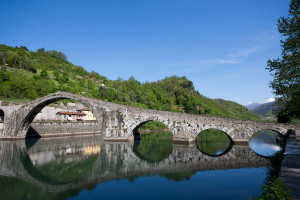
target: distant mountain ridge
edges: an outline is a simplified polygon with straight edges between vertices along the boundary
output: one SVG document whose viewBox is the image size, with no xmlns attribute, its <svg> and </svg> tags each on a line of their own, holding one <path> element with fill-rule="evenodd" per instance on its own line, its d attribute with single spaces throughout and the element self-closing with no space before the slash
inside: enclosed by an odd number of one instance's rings
<svg viewBox="0 0 300 200">
<path fill-rule="evenodd" d="M 259 103 L 255 102 L 256 103 L 252 103 L 244 106 L 247 108 L 248 108 L 248 110 L 252 111 L 253 110 L 262 105 L 263 105 L 263 103 Z"/>
<path fill-rule="evenodd" d="M 275 118 L 275 115 L 273 110 L 274 104 L 275 106 L 275 101 L 273 102 L 271 102 L 263 104 L 252 110 L 251 111 L 256 114 L 261 118 Z"/>
</svg>

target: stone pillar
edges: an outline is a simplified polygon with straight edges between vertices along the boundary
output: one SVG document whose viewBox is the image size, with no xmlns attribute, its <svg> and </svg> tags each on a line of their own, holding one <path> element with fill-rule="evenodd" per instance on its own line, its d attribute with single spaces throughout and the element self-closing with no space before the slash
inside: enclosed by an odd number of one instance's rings
<svg viewBox="0 0 300 200">
<path fill-rule="evenodd" d="M 173 136 L 173 143 L 190 144 L 195 142 L 195 139 L 190 135 L 185 132 L 181 131 L 179 132 Z"/>
</svg>

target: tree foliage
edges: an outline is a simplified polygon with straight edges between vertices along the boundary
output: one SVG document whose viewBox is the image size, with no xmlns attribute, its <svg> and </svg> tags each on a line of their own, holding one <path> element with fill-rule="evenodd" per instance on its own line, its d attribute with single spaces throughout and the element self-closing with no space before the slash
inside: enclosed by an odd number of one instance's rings
<svg viewBox="0 0 300 200">
<path fill-rule="evenodd" d="M 249 119 L 254 120 L 259 118 L 252 113 L 248 111 L 248 109 L 234 102 L 222 100 L 222 99 L 213 100 L 205 97 L 197 91 L 195 91 L 193 83 L 185 77 L 171 76 L 173 77 L 167 77 L 159 81 L 150 83 L 141 83 L 133 77 L 131 77 L 127 80 L 120 79 L 115 81 L 108 81 L 105 87 L 99 87 L 99 96 L 101 99 L 113 102 L 120 103 L 127 105 L 162 110 L 195 114 L 201 114 L 213 116 L 217 116 L 244 119 Z"/>
<path fill-rule="evenodd" d="M 293 118 L 300 118 L 300 51 L 300 0 L 291 0 L 290 6 L 289 13 L 287 17 L 281 17 L 278 21 L 278 29 L 284 38 L 284 40 L 281 40 L 282 48 L 282 53 L 281 58 L 274 59 L 272 60 L 268 60 L 268 66 L 267 68 L 271 73 L 274 78 L 270 85 L 274 91 L 277 101 L 277 114 L 279 122 L 286 122 Z"/>
<path fill-rule="evenodd" d="M 44 96 L 57 91 L 64 91 L 126 105 L 137 107 L 148 108 L 160 110 L 215 116 L 243 119 L 248 119 L 255 120 L 259 118 L 244 107 L 236 103 L 219 99 L 217 100 L 210 99 L 205 97 L 195 90 L 193 82 L 184 77 L 176 77 L 178 76 L 167 77 L 159 81 L 142 83 L 132 77 L 127 80 L 120 79 L 116 80 L 110 80 L 94 71 L 88 73 L 83 67 L 74 65 L 63 58 L 59 58 L 57 51 L 47 51 L 43 48 L 37 50 L 37 52 L 28 51 L 20 47 L 11 47 L 0 44 L 0 68 L 0 97 L 33 99 Z"/>
<path fill-rule="evenodd" d="M 287 190 L 285 181 L 282 180 L 278 178 L 273 178 L 265 185 L 262 188 L 263 192 L 260 197 L 256 198 L 259 200 L 271 199 L 274 200 L 287 200 L 291 199 L 291 190 Z"/>
<path fill-rule="evenodd" d="M 65 54 L 59 51 L 54 50 L 50 50 L 46 52 L 48 53 L 54 57 L 64 61 L 67 61 L 67 58 Z"/>
</svg>

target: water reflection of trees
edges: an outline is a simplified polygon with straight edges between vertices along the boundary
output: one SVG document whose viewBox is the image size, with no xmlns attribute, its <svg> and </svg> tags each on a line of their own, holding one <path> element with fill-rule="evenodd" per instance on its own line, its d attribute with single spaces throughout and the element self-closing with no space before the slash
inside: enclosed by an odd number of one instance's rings
<svg viewBox="0 0 300 200">
<path fill-rule="evenodd" d="M 193 172 L 187 171 L 185 172 L 169 173 L 163 173 L 159 175 L 162 177 L 164 177 L 168 179 L 168 180 L 181 181 L 186 181 L 192 179 L 190 178 L 196 174 L 196 172 Z"/>
<path fill-rule="evenodd" d="M 41 200 L 39 199 L 48 200 L 61 200 L 66 199 L 71 196 L 76 196 L 80 193 L 83 188 L 79 188 L 73 189 L 60 193 L 51 192 L 45 188 L 44 188 L 37 184 L 32 183 L 16 178 L 1 176 L 0 177 L 0 191 L 1 197 L 5 197 L 2 199 L 19 200 L 19 199 L 26 200 Z M 96 186 L 96 184 L 92 184 L 87 186 L 84 188 L 88 190 L 93 190 Z"/>
<path fill-rule="evenodd" d="M 10 177 L 0 176 L 0 190 L 1 196 L 5 198 L 6 199 L 16 199 L 29 200 L 36 199 L 40 197 L 43 197 L 43 199 L 48 200 L 57 199 L 55 194 L 50 192 L 43 188 L 39 187 L 35 184 L 31 183 L 15 178 Z"/>
<path fill-rule="evenodd" d="M 172 133 L 170 132 L 162 132 L 158 133 L 145 133 L 141 134 L 141 140 L 137 140 L 134 142 L 133 151 L 140 159 L 150 162 L 157 162 L 162 161 L 168 157 L 171 153 L 173 149 Z"/>
<path fill-rule="evenodd" d="M 224 132 L 216 129 L 210 129 L 202 131 L 200 134 L 199 133 L 195 140 L 195 143 L 198 149 L 203 153 L 210 156 L 220 156 L 225 154 L 230 151 L 233 145 L 232 141 L 229 138 Z"/>
<path fill-rule="evenodd" d="M 39 180 L 49 184 L 63 184 L 70 183 L 76 181 L 82 177 L 90 170 L 97 159 L 101 150 L 100 145 L 94 142 L 91 143 L 92 138 L 88 139 L 85 141 L 80 142 L 79 139 L 71 139 L 61 138 L 61 140 L 55 139 L 48 139 L 44 140 L 30 139 L 26 140 L 27 153 L 22 152 L 20 157 L 24 167 L 31 175 Z"/>
<path fill-rule="evenodd" d="M 5 159 L 1 159 L 4 166 L 8 169 L 13 168 L 18 175 L 11 180 L 11 184 L 14 185 L 16 190 L 21 190 L 18 195 L 25 195 L 27 191 L 29 196 L 36 193 L 39 199 L 47 199 L 42 197 L 47 195 L 47 189 L 51 190 L 50 199 L 58 199 L 61 197 L 67 197 L 87 188 L 93 189 L 97 184 L 114 180 L 126 179 L 132 182 L 137 178 L 143 176 L 151 176 L 164 177 L 169 180 L 180 181 L 190 180 L 198 171 L 239 168 L 267 166 L 268 164 L 247 147 L 233 147 L 229 153 L 220 157 L 213 157 L 205 155 L 192 145 L 173 145 L 172 140 L 165 138 L 165 140 L 154 134 L 146 134 L 145 140 L 142 139 L 140 144 L 133 145 L 130 143 L 105 143 L 93 137 L 88 137 L 49 139 L 43 139 L 27 143 L 27 149 L 23 143 L 19 148 L 12 142 L 0 143 L 0 151 L 9 164 L 5 164 Z M 45 162 L 36 162 L 34 166 L 32 159 L 36 153 L 44 156 L 44 152 L 53 154 L 55 159 L 42 160 Z M 101 145 L 101 152 L 97 155 L 90 154 L 87 158 L 83 152 L 83 147 L 92 147 L 97 145 Z M 23 192 L 22 185 L 17 182 L 21 180 L 29 183 Z M 16 152 L 13 160 L 10 152 Z M 37 193 L 34 187 L 41 188 Z M 68 150 L 69 154 L 62 154 Z M 11 163 L 18 163 L 12 167 Z M 20 151 L 11 151 L 15 148 Z M 92 152 L 96 148 L 90 148 Z M 0 181 L 6 181 L 0 177 Z M 140 149 L 136 148 L 140 145 Z M 74 150 L 69 151 L 70 148 Z"/>
</svg>

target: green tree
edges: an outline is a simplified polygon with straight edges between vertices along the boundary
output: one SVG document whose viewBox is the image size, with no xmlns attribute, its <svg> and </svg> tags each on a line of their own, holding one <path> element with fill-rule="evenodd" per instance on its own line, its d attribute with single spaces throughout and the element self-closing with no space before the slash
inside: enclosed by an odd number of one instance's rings
<svg viewBox="0 0 300 200">
<path fill-rule="evenodd" d="M 10 78 L 10 73 L 5 69 L 7 68 L 1 68 L 0 71 L 0 82 L 2 81 L 5 82 L 3 81 L 8 81 Z"/>
<path fill-rule="evenodd" d="M 62 75 L 62 80 L 64 83 L 68 83 L 69 81 L 69 73 L 65 71 L 64 71 Z"/>
<path fill-rule="evenodd" d="M 279 122 L 286 122 L 293 118 L 300 118 L 300 63 L 300 0 L 291 0 L 290 6 L 289 13 L 287 17 L 281 17 L 278 21 L 278 29 L 280 33 L 284 36 L 284 40 L 281 40 L 282 52 L 282 58 L 272 59 L 274 60 L 268 60 L 267 64 L 268 66 L 267 68 L 271 73 L 274 78 L 270 85 L 274 91 L 277 101 L 277 114 Z"/>
<path fill-rule="evenodd" d="M 29 52 L 29 49 L 25 46 L 21 46 L 19 47 L 25 50 L 25 51 Z"/>
<path fill-rule="evenodd" d="M 46 78 L 48 77 L 48 73 L 47 70 L 43 69 L 40 74 L 41 77 Z"/>
<path fill-rule="evenodd" d="M 8 54 L 7 59 L 6 61 L 9 66 L 13 67 L 17 67 L 19 63 L 19 57 L 15 54 Z"/>
<path fill-rule="evenodd" d="M 54 50 L 50 50 L 46 52 L 48 53 L 54 57 L 64 61 L 67 61 L 67 58 L 65 54 L 59 51 Z"/>
<path fill-rule="evenodd" d="M 36 51 L 41 53 L 46 51 L 45 50 L 44 48 L 43 48 L 36 49 L 38 50 Z"/>
<path fill-rule="evenodd" d="M 9 96 L 17 98 L 23 98 L 25 97 L 27 93 L 27 89 L 30 87 L 29 84 L 28 80 L 21 72 L 17 72 L 13 74 L 15 75 L 11 77 L 9 81 L 9 88 L 10 94 Z"/>
</svg>

